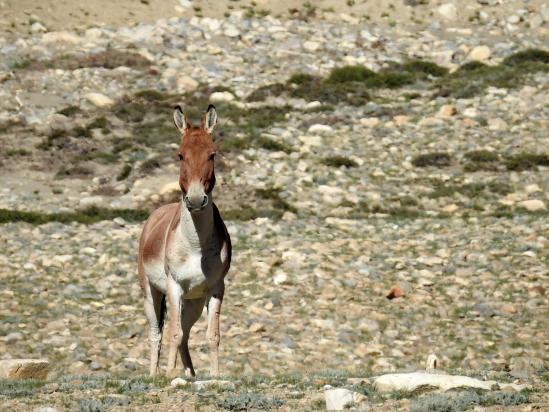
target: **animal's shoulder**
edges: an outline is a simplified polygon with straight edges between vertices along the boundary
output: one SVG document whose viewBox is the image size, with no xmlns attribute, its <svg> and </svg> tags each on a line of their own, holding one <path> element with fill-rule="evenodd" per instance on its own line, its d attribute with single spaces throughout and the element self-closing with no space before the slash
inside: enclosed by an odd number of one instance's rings
<svg viewBox="0 0 549 412">
<path fill-rule="evenodd" d="M 173 203 L 171 204 L 165 205 L 155 210 L 150 216 L 144 226 L 141 236 L 142 251 L 145 259 L 158 256 L 163 247 L 167 230 L 179 221 L 180 215 L 180 203 Z"/>
</svg>

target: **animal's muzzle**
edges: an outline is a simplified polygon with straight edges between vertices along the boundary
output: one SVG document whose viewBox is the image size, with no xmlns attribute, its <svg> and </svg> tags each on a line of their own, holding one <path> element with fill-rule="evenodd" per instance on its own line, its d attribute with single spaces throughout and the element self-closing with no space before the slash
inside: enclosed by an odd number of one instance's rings
<svg viewBox="0 0 549 412">
<path fill-rule="evenodd" d="M 208 196 L 204 194 L 202 199 L 195 197 L 194 195 L 191 199 L 187 194 L 184 198 L 184 200 L 185 204 L 189 211 L 193 212 L 197 212 L 203 210 L 208 204 Z"/>
</svg>

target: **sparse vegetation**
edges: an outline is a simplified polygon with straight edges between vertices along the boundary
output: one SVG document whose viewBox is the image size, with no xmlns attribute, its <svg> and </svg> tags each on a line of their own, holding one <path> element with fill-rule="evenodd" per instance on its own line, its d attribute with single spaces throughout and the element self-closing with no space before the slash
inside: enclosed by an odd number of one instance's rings
<svg viewBox="0 0 549 412">
<path fill-rule="evenodd" d="M 117 181 L 121 181 L 126 179 L 129 176 L 131 172 L 133 167 L 132 166 L 130 163 L 126 163 L 123 167 L 121 171 L 117 177 Z"/>
<path fill-rule="evenodd" d="M 123 66 L 138 69 L 144 69 L 152 65 L 149 61 L 139 54 L 127 51 L 114 49 L 109 49 L 102 52 L 88 55 L 72 55 L 66 54 L 57 56 L 49 60 L 34 60 L 36 61 L 25 60 L 13 63 L 17 69 L 33 70 L 37 71 L 49 69 L 56 69 L 73 70 L 81 68 L 85 68 L 100 67 L 108 69 L 112 69 Z"/>
<path fill-rule="evenodd" d="M 143 210 L 135 209 L 108 209 L 96 207 L 90 207 L 79 211 L 71 212 L 50 213 L 32 212 L 4 209 L 0 209 L 0 224 L 16 222 L 24 222 L 39 225 L 54 221 L 64 223 L 69 223 L 74 222 L 86 224 L 94 223 L 103 220 L 111 220 L 117 217 L 121 217 L 127 221 L 136 222 L 140 222 L 144 220 L 148 217 L 148 212 Z"/>
<path fill-rule="evenodd" d="M 42 380 L 26 379 L 28 380 L 16 380 L 0 379 L 0 399 L 4 397 L 11 398 L 17 397 L 18 398 L 31 396 L 38 390 L 45 385 L 46 382 Z"/>
<path fill-rule="evenodd" d="M 473 172 L 483 170 L 493 171 L 494 170 L 498 170 L 499 162 L 499 157 L 498 153 L 490 151 L 484 150 L 477 150 L 465 153 L 464 158 L 465 159 L 464 170 L 467 172 Z"/>
<path fill-rule="evenodd" d="M 490 406 L 497 405 L 504 406 L 521 405 L 529 402 L 529 395 L 525 393 L 516 393 L 498 392 L 478 393 L 471 391 L 467 391 L 455 395 L 439 394 L 430 395 L 418 398 L 412 401 L 410 412 L 460 412 L 470 409 L 475 406 Z"/>
<path fill-rule="evenodd" d="M 432 198 L 449 197 L 454 195 L 455 193 L 459 193 L 471 198 L 482 196 L 488 193 L 492 193 L 500 195 L 504 195 L 513 192 L 509 184 L 510 183 L 499 181 L 491 181 L 486 183 L 482 182 L 471 183 L 459 185 L 460 184 L 455 184 L 438 182 L 435 186 L 435 190 L 428 195 Z"/>
<path fill-rule="evenodd" d="M 416 167 L 443 167 L 447 167 L 452 164 L 452 160 L 449 154 L 445 152 L 433 152 L 431 153 L 423 154 L 416 156 L 412 159 L 412 164 Z"/>
<path fill-rule="evenodd" d="M 344 156 L 331 156 L 323 159 L 322 158 L 322 163 L 328 166 L 339 168 L 340 167 L 351 168 L 358 167 L 358 163 L 352 159 Z"/>
<path fill-rule="evenodd" d="M 534 169 L 541 166 L 549 167 L 549 154 L 538 153 L 522 152 L 517 154 L 506 157 L 504 162 L 507 169 L 513 171 L 521 171 Z"/>
<path fill-rule="evenodd" d="M 545 72 L 549 71 L 549 64 L 547 60 L 548 52 L 541 50 L 532 49 L 525 51 L 516 53 L 506 58 L 501 64 L 494 66 L 489 66 L 476 61 L 469 62 L 463 65 L 456 71 L 440 79 L 435 85 L 438 89 L 438 95 L 445 96 L 451 96 L 457 98 L 468 98 L 483 92 L 488 86 L 503 88 L 513 88 L 522 85 L 530 74 L 537 72 Z"/>
<path fill-rule="evenodd" d="M 245 394 L 229 395 L 216 402 L 217 406 L 226 410 L 235 411 L 239 411 L 252 409 L 265 410 L 278 409 L 284 405 L 284 401 L 275 397 L 268 397 L 255 393 L 243 393 Z"/>
</svg>

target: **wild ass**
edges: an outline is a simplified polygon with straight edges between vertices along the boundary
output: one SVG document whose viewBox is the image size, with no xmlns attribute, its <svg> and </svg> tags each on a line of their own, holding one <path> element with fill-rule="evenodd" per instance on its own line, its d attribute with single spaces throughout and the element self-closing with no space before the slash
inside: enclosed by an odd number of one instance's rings
<svg viewBox="0 0 549 412">
<path fill-rule="evenodd" d="M 211 375 L 219 375 L 218 347 L 220 339 L 219 326 L 220 311 L 224 293 L 224 278 L 230 267 L 232 247 L 229 235 L 218 210 L 212 199 L 212 193 L 215 183 L 214 164 L 215 150 L 211 136 L 217 120 L 217 114 L 214 105 L 209 105 L 199 128 L 191 127 L 179 105 L 174 110 L 174 122 L 182 136 L 178 154 L 180 162 L 179 183 L 182 193 L 181 202 L 165 205 L 154 211 L 144 225 L 139 244 L 138 269 L 140 284 L 144 294 L 145 312 L 149 322 L 150 360 L 150 375 L 154 376 L 158 371 L 162 332 L 167 301 L 169 342 L 168 363 L 168 374 L 173 376 L 176 365 L 176 356 L 179 349 L 186 375 L 195 375 L 188 347 L 188 342 L 191 328 L 199 318 L 206 302 L 208 314 L 207 339 L 210 353 Z"/>
</svg>

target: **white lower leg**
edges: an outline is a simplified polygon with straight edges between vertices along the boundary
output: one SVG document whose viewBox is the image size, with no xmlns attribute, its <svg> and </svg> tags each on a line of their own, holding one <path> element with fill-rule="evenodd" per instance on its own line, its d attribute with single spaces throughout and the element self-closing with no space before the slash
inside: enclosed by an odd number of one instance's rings
<svg viewBox="0 0 549 412">
<path fill-rule="evenodd" d="M 220 340 L 219 323 L 221 304 L 221 299 L 212 296 L 208 304 L 208 321 L 207 338 L 209 349 L 211 366 L 210 373 L 213 376 L 219 376 L 219 368 L 218 349 Z"/>
</svg>

